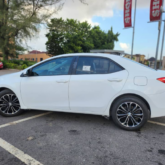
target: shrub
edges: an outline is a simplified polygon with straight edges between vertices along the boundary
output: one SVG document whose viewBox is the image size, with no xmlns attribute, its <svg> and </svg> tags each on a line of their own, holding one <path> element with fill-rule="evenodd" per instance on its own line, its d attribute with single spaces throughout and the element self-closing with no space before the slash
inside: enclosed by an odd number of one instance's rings
<svg viewBox="0 0 165 165">
<path fill-rule="evenodd" d="M 30 62 L 29 61 L 28 66 L 31 66 L 35 64 L 37 62 Z"/>
<path fill-rule="evenodd" d="M 19 65 L 23 65 L 24 64 L 23 61 L 20 61 Z"/>
<path fill-rule="evenodd" d="M 7 61 L 3 60 L 2 59 L 3 67 L 6 68 L 7 68 Z"/>
<path fill-rule="evenodd" d="M 13 63 L 19 65 L 20 64 L 20 60 L 11 60 L 8 62 Z"/>
<path fill-rule="evenodd" d="M 22 69 L 26 69 L 28 66 L 25 64 L 23 64 L 22 67 Z"/>
<path fill-rule="evenodd" d="M 25 69 L 30 66 L 34 65 L 36 62 L 30 61 L 15 60 L 11 60 L 5 61 L 7 60 L 2 60 L 4 67 L 5 68 L 15 69 L 19 69 L 20 70 Z"/>
<path fill-rule="evenodd" d="M 21 70 L 22 70 L 22 65 L 17 65 L 16 69 Z"/>
<path fill-rule="evenodd" d="M 6 67 L 8 68 L 12 68 L 12 64 L 10 63 L 6 63 Z"/>
<path fill-rule="evenodd" d="M 24 60 L 26 61 L 23 61 L 24 64 L 28 66 L 29 66 L 29 63 L 31 62 Z"/>
<path fill-rule="evenodd" d="M 17 64 L 11 63 L 6 63 L 6 68 L 8 68 L 15 69 L 17 66 Z"/>
</svg>

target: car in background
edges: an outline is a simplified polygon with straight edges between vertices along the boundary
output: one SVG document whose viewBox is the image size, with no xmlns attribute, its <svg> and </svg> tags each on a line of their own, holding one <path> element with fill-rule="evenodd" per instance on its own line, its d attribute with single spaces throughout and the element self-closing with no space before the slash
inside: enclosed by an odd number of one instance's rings
<svg viewBox="0 0 165 165">
<path fill-rule="evenodd" d="M 103 54 L 77 53 L 79 54 L 73 54 L 59 55 L 40 62 L 22 71 L 8 75 L 0 76 L 0 114 L 9 117 L 19 115 L 23 110 L 30 109 L 54 111 L 99 115 L 109 117 L 111 116 L 116 125 L 124 129 L 132 131 L 139 130 L 147 121 L 150 118 L 165 116 L 165 71 L 155 70 L 141 64 L 120 56 L 115 55 Z"/>
<path fill-rule="evenodd" d="M 0 69 L 3 69 L 3 64 L 4 63 L 0 62 Z"/>
</svg>

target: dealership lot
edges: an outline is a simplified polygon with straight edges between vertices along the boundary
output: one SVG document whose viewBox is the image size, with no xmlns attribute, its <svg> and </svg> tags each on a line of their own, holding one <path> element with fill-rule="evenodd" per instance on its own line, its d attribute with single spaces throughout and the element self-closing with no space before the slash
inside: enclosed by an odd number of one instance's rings
<svg viewBox="0 0 165 165">
<path fill-rule="evenodd" d="M 35 164 L 54 165 L 91 165 L 93 164 L 98 165 L 119 164 L 126 165 L 131 164 L 138 165 L 142 164 L 149 165 L 164 165 L 165 159 L 165 117 L 153 119 L 151 119 L 152 124 L 148 122 L 142 129 L 136 132 L 129 132 L 122 130 L 115 126 L 111 120 L 110 121 L 100 116 L 96 116 L 79 114 L 74 114 L 54 112 L 37 111 L 31 110 L 30 111 L 26 111 L 20 116 L 9 118 L 7 118 L 0 116 L 0 165 L 22 165 L 26 164 L 31 165 Z M 0 70 L 0 75 L 16 72 L 16 70 Z"/>
</svg>

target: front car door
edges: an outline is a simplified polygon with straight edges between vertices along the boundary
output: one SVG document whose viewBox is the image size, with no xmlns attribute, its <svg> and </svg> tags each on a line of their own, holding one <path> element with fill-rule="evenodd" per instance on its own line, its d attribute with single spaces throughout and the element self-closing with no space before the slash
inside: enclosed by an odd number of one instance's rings
<svg viewBox="0 0 165 165">
<path fill-rule="evenodd" d="M 75 57 L 59 57 L 61 58 L 56 58 L 42 63 L 32 69 L 31 76 L 27 77 L 22 77 L 21 84 L 21 93 L 23 101 L 26 106 L 31 109 L 51 110 L 68 111 L 69 109 L 68 88 L 68 87 L 70 79 L 71 69 L 72 64 Z"/>
<path fill-rule="evenodd" d="M 123 68 L 108 58 L 98 57 L 80 56 L 78 60 L 74 75 L 71 76 L 69 88 L 70 107 L 73 112 L 87 113 L 94 114 L 103 114 L 113 96 L 119 92 L 122 88 L 128 76 L 128 72 Z"/>
</svg>

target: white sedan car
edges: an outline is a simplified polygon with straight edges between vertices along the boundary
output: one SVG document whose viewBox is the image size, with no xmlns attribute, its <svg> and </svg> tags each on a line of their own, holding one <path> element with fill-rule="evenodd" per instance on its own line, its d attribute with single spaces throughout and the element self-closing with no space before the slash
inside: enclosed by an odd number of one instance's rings
<svg viewBox="0 0 165 165">
<path fill-rule="evenodd" d="M 165 116 L 165 71 L 157 71 L 143 65 L 120 56 L 105 54 L 97 54 L 83 53 L 81 54 L 71 54 L 56 56 L 36 64 L 22 71 L 10 75 L 0 76 L 0 114 L 4 116 L 14 116 L 20 114 L 25 109 L 33 109 L 66 112 L 100 115 L 109 117 L 111 116 L 114 122 L 120 127 L 127 130 L 138 130 L 146 123 L 149 118 Z"/>
</svg>

